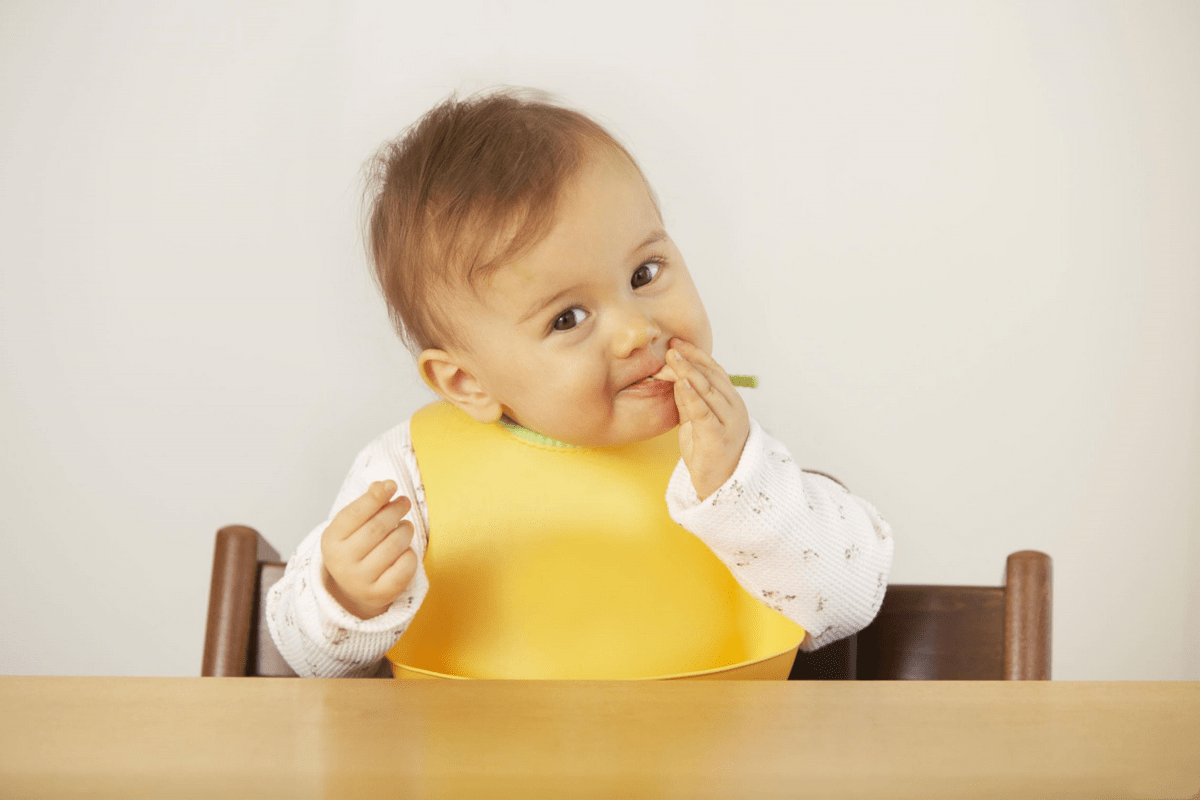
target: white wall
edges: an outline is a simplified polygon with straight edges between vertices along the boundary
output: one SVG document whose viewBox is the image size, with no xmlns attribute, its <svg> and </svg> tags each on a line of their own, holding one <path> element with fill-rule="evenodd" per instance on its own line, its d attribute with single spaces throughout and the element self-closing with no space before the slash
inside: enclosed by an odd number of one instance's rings
<svg viewBox="0 0 1200 800">
<path fill-rule="evenodd" d="M 606 123 L 641 159 L 711 312 L 721 364 L 762 379 L 746 396 L 752 412 L 808 466 L 831 472 L 876 504 L 898 532 L 893 582 L 998 584 L 1007 552 L 1034 547 L 1054 556 L 1054 668 L 1057 679 L 1200 679 L 1200 120 L 1200 7 L 1195 3 L 918 4 L 621 2 L 600 4 L 476 3 L 100 4 L 27 2 L 0 4 L 0 339 L 4 580 L 0 581 L 0 673 L 190 675 L 199 671 L 214 531 L 230 522 L 255 525 L 286 554 L 323 518 L 357 449 L 429 400 L 372 289 L 359 236 L 359 169 L 371 151 L 449 93 L 508 83 L 548 88 Z"/>
</svg>

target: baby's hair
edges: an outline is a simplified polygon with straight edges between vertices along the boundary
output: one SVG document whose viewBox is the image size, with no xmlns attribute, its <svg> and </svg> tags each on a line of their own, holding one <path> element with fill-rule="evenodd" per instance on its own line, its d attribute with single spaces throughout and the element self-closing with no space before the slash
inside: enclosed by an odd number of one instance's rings
<svg viewBox="0 0 1200 800">
<path fill-rule="evenodd" d="M 461 286 L 478 293 L 479 283 L 538 243 L 552 230 L 560 192 L 592 155 L 606 151 L 624 156 L 639 172 L 657 211 L 658 200 L 632 156 L 606 129 L 581 112 L 565 107 L 550 93 L 519 87 L 501 87 L 458 100 L 454 93 L 387 143 L 368 162 L 364 198 L 370 205 L 364 233 L 375 280 L 382 293 L 393 326 L 410 351 L 466 345 L 443 312 L 446 300 Z"/>
</svg>

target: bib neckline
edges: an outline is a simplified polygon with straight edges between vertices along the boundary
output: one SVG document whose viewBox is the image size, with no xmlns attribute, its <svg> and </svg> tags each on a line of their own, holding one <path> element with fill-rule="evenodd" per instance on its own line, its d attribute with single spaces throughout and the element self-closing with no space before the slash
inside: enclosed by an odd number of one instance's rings
<svg viewBox="0 0 1200 800">
<path fill-rule="evenodd" d="M 504 429 L 518 438 L 534 444 L 565 449 L 581 449 L 577 446 L 562 442 L 524 427 L 503 416 L 497 422 Z"/>
</svg>

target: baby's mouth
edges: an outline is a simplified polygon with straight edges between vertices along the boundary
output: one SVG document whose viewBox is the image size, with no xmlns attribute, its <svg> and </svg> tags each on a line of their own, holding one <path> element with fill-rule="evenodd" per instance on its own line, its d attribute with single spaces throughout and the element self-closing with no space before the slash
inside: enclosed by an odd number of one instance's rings
<svg viewBox="0 0 1200 800">
<path fill-rule="evenodd" d="M 677 377 L 673 370 L 665 364 L 659 371 L 652 375 L 636 381 L 625 388 L 631 388 L 637 386 L 644 385 L 656 381 L 676 382 Z"/>
</svg>

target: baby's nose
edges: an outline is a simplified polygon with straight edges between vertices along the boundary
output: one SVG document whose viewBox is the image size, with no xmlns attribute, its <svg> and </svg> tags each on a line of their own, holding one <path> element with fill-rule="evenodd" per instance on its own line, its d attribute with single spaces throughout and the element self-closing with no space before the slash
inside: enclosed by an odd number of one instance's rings
<svg viewBox="0 0 1200 800">
<path fill-rule="evenodd" d="M 653 321 L 643 316 L 638 315 L 635 317 L 631 317 L 614 338 L 614 355 L 619 358 L 625 358 L 639 348 L 644 347 L 655 341 L 662 336 L 662 332 Z"/>
</svg>

